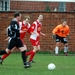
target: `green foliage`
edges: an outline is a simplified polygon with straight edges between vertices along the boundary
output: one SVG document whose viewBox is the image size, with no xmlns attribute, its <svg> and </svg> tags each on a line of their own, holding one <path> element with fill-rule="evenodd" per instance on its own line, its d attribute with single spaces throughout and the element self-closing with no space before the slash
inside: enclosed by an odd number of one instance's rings
<svg viewBox="0 0 75 75">
<path fill-rule="evenodd" d="M 46 5 L 45 12 L 50 12 L 51 11 L 49 5 Z"/>
<path fill-rule="evenodd" d="M 3 65 L 0 65 L 0 75 L 74 75 L 75 73 L 75 65 L 74 67 L 75 63 L 75 57 L 73 56 L 68 55 L 70 56 L 63 56 L 65 55 L 61 56 L 60 55 L 58 56 L 57 56 L 49 54 L 36 54 L 35 59 L 34 57 L 34 61 L 36 61 L 36 63 L 32 63 L 32 67 L 27 69 L 23 68 L 23 62 L 22 64 L 21 54 L 19 53 L 15 54 L 17 53 L 13 54 L 11 54 L 8 58 L 7 57 L 3 63 Z M 53 71 L 48 70 L 47 67 L 47 65 L 50 63 L 54 63 L 56 65 L 56 69 Z"/>
</svg>

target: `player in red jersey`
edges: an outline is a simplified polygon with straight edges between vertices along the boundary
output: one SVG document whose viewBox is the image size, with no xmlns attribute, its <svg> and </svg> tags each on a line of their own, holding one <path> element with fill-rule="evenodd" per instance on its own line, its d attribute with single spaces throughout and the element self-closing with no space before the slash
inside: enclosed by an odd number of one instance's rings
<svg viewBox="0 0 75 75">
<path fill-rule="evenodd" d="M 30 17 L 29 16 L 25 16 L 24 21 L 23 22 L 19 22 L 20 28 L 20 38 L 22 41 L 26 50 L 27 50 L 27 48 L 24 42 L 24 38 L 27 32 L 29 33 L 30 25 L 29 20 L 30 22 Z"/>
<path fill-rule="evenodd" d="M 27 50 L 27 48 L 24 42 L 24 38 L 27 32 L 29 33 L 30 25 L 29 20 L 30 22 L 30 17 L 29 16 L 25 16 L 23 21 L 21 22 L 19 22 L 20 30 L 20 39 L 22 40 L 25 50 Z M 2 62 L 5 58 L 11 54 L 11 52 L 7 53 L 9 54 L 4 54 L 0 59 L 1 59 L 0 62 L 2 65 Z M 9 38 L 10 41 L 10 37 L 9 37 L 6 39 L 5 40 L 6 42 Z M 11 50 L 13 51 L 16 47 L 15 47 Z M 1 60 L 2 60 L 2 61 L 1 62 Z"/>
<path fill-rule="evenodd" d="M 28 52 L 26 52 L 27 57 L 29 55 L 30 55 L 29 62 L 32 62 L 34 55 L 35 57 L 36 52 L 40 50 L 40 34 L 44 36 L 46 35 L 41 32 L 42 25 L 43 15 L 39 15 L 37 20 L 34 22 L 33 23 L 30 28 L 31 35 L 30 38 L 31 43 L 33 47 L 33 50 L 31 50 Z"/>
</svg>

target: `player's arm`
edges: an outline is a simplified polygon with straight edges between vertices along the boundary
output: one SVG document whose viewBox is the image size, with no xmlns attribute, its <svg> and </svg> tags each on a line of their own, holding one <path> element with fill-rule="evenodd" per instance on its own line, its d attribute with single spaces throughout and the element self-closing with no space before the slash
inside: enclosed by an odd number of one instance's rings
<svg viewBox="0 0 75 75">
<path fill-rule="evenodd" d="M 70 29 L 69 26 L 67 30 L 67 34 L 66 38 L 69 38 Z"/>
<path fill-rule="evenodd" d="M 11 37 L 7 37 L 4 41 L 8 41 L 10 38 Z"/>
<path fill-rule="evenodd" d="M 56 39 L 56 33 L 57 33 L 59 28 L 58 27 L 58 26 L 54 28 L 52 32 L 52 38 Z"/>
<path fill-rule="evenodd" d="M 45 36 L 45 34 L 41 32 L 39 33 L 44 36 Z"/>
<path fill-rule="evenodd" d="M 54 34 L 56 34 L 58 32 L 59 28 L 59 26 L 58 26 L 54 28 L 52 32 Z"/>
</svg>

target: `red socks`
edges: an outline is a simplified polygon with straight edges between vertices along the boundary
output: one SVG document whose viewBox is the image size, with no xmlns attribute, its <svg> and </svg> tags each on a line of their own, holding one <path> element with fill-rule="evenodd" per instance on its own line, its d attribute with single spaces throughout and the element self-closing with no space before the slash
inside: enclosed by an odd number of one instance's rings
<svg viewBox="0 0 75 75">
<path fill-rule="evenodd" d="M 28 51 L 30 52 L 26 52 L 26 56 L 30 55 L 29 61 L 32 61 L 36 53 L 37 52 L 33 52 L 33 50 Z"/>
<path fill-rule="evenodd" d="M 31 55 L 31 54 L 33 50 L 28 51 L 30 52 L 26 52 L 26 56 Z"/>
<path fill-rule="evenodd" d="M 3 60 L 12 53 L 10 52 L 6 54 L 5 53 L 2 57 L 2 61 Z"/>
<path fill-rule="evenodd" d="M 37 52 L 32 52 L 32 54 L 30 56 L 29 62 L 32 61 L 36 53 Z"/>
</svg>

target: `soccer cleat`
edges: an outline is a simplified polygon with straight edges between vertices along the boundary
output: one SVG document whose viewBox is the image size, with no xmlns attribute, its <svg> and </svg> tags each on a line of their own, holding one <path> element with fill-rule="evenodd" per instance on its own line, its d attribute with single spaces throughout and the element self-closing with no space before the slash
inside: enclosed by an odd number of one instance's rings
<svg viewBox="0 0 75 75">
<path fill-rule="evenodd" d="M 24 68 L 28 68 L 32 66 L 31 65 L 30 62 L 26 62 L 25 61 Z"/>
<path fill-rule="evenodd" d="M 0 56 L 0 64 L 2 65 L 3 60 L 2 59 Z"/>
<path fill-rule="evenodd" d="M 32 61 L 28 61 L 31 63 L 36 63 L 33 59 Z"/>
<path fill-rule="evenodd" d="M 63 53 L 67 56 L 68 56 L 68 53 L 66 52 Z"/>
</svg>

